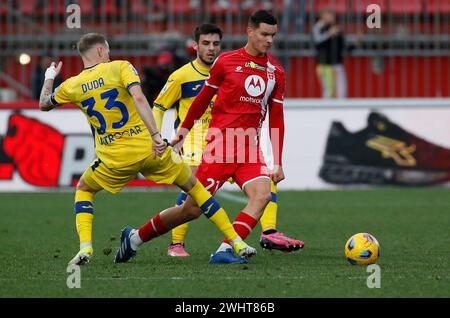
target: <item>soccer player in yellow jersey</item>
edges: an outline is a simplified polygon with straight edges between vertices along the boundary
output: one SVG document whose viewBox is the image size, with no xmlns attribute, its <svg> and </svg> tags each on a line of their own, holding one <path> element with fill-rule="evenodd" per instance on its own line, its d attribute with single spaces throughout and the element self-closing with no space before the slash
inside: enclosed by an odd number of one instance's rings
<svg viewBox="0 0 450 318">
<path fill-rule="evenodd" d="M 194 41 L 193 45 L 197 52 L 197 58 L 181 67 L 170 75 L 165 85 L 156 99 L 153 104 L 153 112 L 158 129 L 161 130 L 164 114 L 167 109 L 175 108 L 174 132 L 177 130 L 184 119 L 192 102 L 200 91 L 208 77 L 211 65 L 221 50 L 221 45 L 222 31 L 215 25 L 206 23 L 196 28 L 194 35 Z M 203 150 L 206 144 L 205 136 L 208 129 L 211 116 L 211 111 L 212 101 L 209 108 L 201 118 L 194 126 L 191 133 L 188 135 L 184 145 L 182 155 L 184 159 L 190 166 L 194 174 L 201 161 Z M 172 230 L 172 243 L 169 247 L 168 256 L 190 256 L 184 249 L 184 239 L 189 225 L 186 223 Z M 181 192 L 177 200 L 177 206 L 181 206 L 186 199 L 187 195 L 185 192 Z"/>
<path fill-rule="evenodd" d="M 253 255 L 257 252 L 240 239 L 229 220 L 226 213 L 217 202 L 193 175 L 188 165 L 182 162 L 162 138 L 156 126 L 151 109 L 140 87 L 140 79 L 134 67 L 127 61 L 109 61 L 109 46 L 105 36 L 97 33 L 90 33 L 81 37 L 77 46 L 85 68 L 79 75 L 69 78 L 51 93 L 54 79 L 59 73 L 62 66 L 61 62 L 56 66 L 54 62 L 46 71 L 44 84 L 41 93 L 39 105 L 41 110 L 48 111 L 65 103 L 75 103 L 85 114 L 94 136 L 96 153 L 97 157 L 83 174 L 76 188 L 75 201 L 76 226 L 80 241 L 80 251 L 69 263 L 79 265 L 89 262 L 93 254 L 92 239 L 93 207 L 94 195 L 104 189 L 112 193 L 117 193 L 140 172 L 148 179 L 160 183 L 174 183 L 190 195 L 208 218 L 228 237 L 234 242 L 234 251 L 241 256 L 248 257 Z M 128 226 L 123 229 L 121 236 L 121 244 L 116 254 L 115 262 L 125 262 L 135 256 L 139 245 L 165 233 L 173 228 L 198 216 L 190 214 L 169 211 L 158 214 L 146 224 L 137 230 Z"/>
<path fill-rule="evenodd" d="M 197 52 L 197 58 L 183 66 L 171 74 L 153 105 L 153 112 L 158 129 L 161 129 L 164 114 L 167 109 L 175 108 L 175 116 L 174 129 L 177 130 L 182 123 L 193 101 L 200 91 L 208 77 L 211 65 L 220 53 L 221 48 L 222 30 L 213 24 L 205 23 L 196 28 L 194 34 L 194 48 Z M 275 184 L 272 180 L 271 185 L 272 199 L 265 209 L 261 220 L 262 234 L 260 243 L 263 248 L 281 250 L 287 252 L 297 250 L 303 246 L 303 242 L 288 237 L 276 230 L 277 205 L 277 192 Z M 211 108 L 215 99 L 214 97 L 208 108 L 186 137 L 183 147 L 182 155 L 195 174 L 201 161 L 202 154 L 206 144 L 205 138 L 211 118 Z M 186 223 L 172 229 L 172 241 L 168 249 L 168 256 L 181 257 L 189 256 L 184 245 L 188 224 Z M 181 192 L 175 205 L 180 206 L 186 201 L 187 193 Z"/>
</svg>

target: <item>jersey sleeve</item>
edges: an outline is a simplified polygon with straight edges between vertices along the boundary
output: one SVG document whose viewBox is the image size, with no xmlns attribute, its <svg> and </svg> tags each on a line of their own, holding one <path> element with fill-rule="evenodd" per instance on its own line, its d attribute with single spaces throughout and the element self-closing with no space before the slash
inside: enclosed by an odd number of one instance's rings
<svg viewBox="0 0 450 318">
<path fill-rule="evenodd" d="M 159 109 L 161 108 L 153 107 L 152 112 L 153 112 L 153 116 L 157 127 L 158 131 L 161 131 L 163 121 L 165 110 Z"/>
<path fill-rule="evenodd" d="M 126 61 L 123 61 L 120 66 L 120 76 L 122 85 L 128 90 L 133 86 L 136 85 L 140 85 L 140 78 L 137 71 L 133 66 L 132 64 Z"/>
<path fill-rule="evenodd" d="M 285 74 L 283 70 L 282 69 L 278 75 L 277 73 L 276 83 L 274 91 L 272 94 L 271 98 L 270 103 L 281 104 L 281 106 L 283 105 L 285 92 L 286 85 L 286 81 Z"/>
<path fill-rule="evenodd" d="M 164 111 L 171 108 L 181 97 L 181 80 L 176 72 L 170 75 L 167 81 L 157 97 L 154 102 L 154 107 L 158 108 Z"/>
<path fill-rule="evenodd" d="M 270 137 L 272 145 L 272 151 L 275 165 L 282 165 L 283 150 L 284 144 L 284 136 L 285 130 L 283 105 L 286 82 L 285 77 L 284 70 L 278 74 L 276 80 L 276 84 L 274 92 L 271 97 L 269 104 L 269 129 Z"/>
<path fill-rule="evenodd" d="M 214 62 L 209 74 L 208 78 L 205 83 L 205 85 L 215 89 L 218 89 L 224 78 L 224 73 L 225 75 L 224 68 L 224 58 L 221 57 L 223 56 L 219 56 Z"/>
<path fill-rule="evenodd" d="M 181 80 L 176 72 L 170 75 L 167 81 L 158 96 L 155 100 L 153 104 L 153 112 L 156 124 L 157 124 L 158 130 L 161 130 L 164 115 L 165 111 L 171 108 L 176 102 L 180 100 L 181 96 Z"/>
<path fill-rule="evenodd" d="M 54 107 L 55 106 L 56 106 L 73 102 L 70 97 L 69 86 L 69 80 L 66 80 L 58 86 L 50 96 L 50 100 Z"/>
</svg>

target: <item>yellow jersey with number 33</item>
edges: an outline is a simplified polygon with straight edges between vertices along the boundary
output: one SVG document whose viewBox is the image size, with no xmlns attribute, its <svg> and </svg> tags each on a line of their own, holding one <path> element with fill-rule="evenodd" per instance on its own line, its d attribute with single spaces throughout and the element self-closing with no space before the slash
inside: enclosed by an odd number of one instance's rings
<svg viewBox="0 0 450 318">
<path fill-rule="evenodd" d="M 140 84 L 140 78 L 135 68 L 127 61 L 117 61 L 101 63 L 85 69 L 78 75 L 70 78 L 63 82 L 53 93 L 50 98 L 54 106 L 70 103 L 74 103 L 84 112 L 92 131 L 94 137 L 96 153 L 99 159 L 107 166 L 111 168 L 116 168 L 128 166 L 151 155 L 152 139 L 147 129 L 135 107 L 133 99 L 129 92 L 130 87 Z"/>
</svg>

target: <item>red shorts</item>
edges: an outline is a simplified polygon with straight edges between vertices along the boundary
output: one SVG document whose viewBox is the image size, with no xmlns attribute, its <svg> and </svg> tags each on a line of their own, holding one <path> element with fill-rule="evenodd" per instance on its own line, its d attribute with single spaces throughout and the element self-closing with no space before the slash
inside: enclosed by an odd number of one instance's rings
<svg viewBox="0 0 450 318">
<path fill-rule="evenodd" d="M 228 181 L 231 177 L 242 190 L 247 183 L 259 178 L 270 178 L 269 175 L 268 169 L 265 163 L 261 162 L 253 163 L 212 163 L 202 162 L 198 168 L 196 175 L 197 178 L 212 195 L 227 181 Z"/>
</svg>

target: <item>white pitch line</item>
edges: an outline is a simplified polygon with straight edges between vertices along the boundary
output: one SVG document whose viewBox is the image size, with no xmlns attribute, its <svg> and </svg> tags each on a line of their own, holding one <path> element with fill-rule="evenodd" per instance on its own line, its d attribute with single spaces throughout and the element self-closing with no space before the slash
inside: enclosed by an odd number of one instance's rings
<svg viewBox="0 0 450 318">
<path fill-rule="evenodd" d="M 280 276 L 248 277 L 232 277 L 228 276 L 216 278 L 216 277 L 205 278 L 205 277 L 200 278 L 196 277 L 182 277 L 178 276 L 170 277 L 141 277 L 137 276 L 121 277 L 97 277 L 81 278 L 82 281 L 111 281 L 124 280 L 122 281 L 131 280 L 154 281 L 185 280 L 206 281 L 231 280 L 247 281 L 264 280 L 299 280 L 311 278 L 311 276 L 299 275 L 301 276 Z M 31 281 L 65 281 L 66 278 L 42 278 L 30 277 L 25 279 Z M 340 277 L 337 279 L 345 279 L 354 280 L 367 279 L 367 276 L 361 275 L 353 276 Z M 6 282 L 11 281 L 23 281 L 23 278 L 0 278 L 0 281 Z M 388 279 L 409 279 L 410 277 L 401 275 L 399 276 L 392 276 Z M 441 276 L 442 280 L 450 279 L 450 276 Z M 435 276 L 430 276 L 425 279 L 434 280 Z"/>
<path fill-rule="evenodd" d="M 231 277 L 229 276 L 217 278 L 217 277 L 204 278 L 192 277 L 182 277 L 178 276 L 172 277 L 146 277 L 126 276 L 124 277 L 93 277 L 85 278 L 81 277 L 81 281 L 95 281 L 99 280 L 103 281 L 126 280 L 139 280 L 158 281 L 181 280 L 209 281 L 224 280 L 254 281 L 255 280 L 288 280 L 303 279 L 307 276 L 291 276 L 253 277 Z M 59 278 L 40 278 L 30 277 L 25 280 L 40 281 L 63 281 L 67 279 L 65 278 L 63 279 Z M 14 281 L 23 280 L 23 278 L 0 278 L 0 281 Z"/>
<path fill-rule="evenodd" d="M 237 203 L 246 204 L 248 203 L 247 199 L 242 197 L 243 196 L 232 194 L 234 193 L 226 192 L 217 192 L 215 195 L 220 197 Z"/>
</svg>

